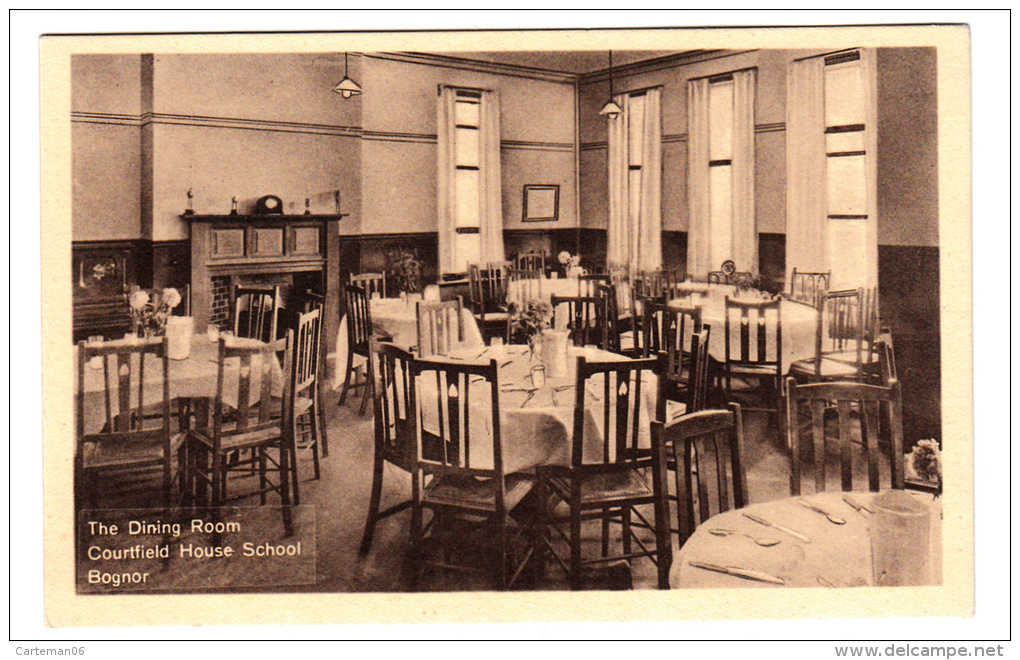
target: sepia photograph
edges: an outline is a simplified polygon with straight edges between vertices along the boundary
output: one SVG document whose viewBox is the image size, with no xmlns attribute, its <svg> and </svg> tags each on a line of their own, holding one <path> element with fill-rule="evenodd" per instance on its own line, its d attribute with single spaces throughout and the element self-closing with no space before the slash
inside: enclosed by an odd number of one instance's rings
<svg viewBox="0 0 1020 660">
<path fill-rule="evenodd" d="M 969 31 L 962 25 L 854 28 L 574 31 L 232 35 L 48 35 L 41 38 L 43 142 L 63 148 L 44 177 L 43 252 L 59 260 L 44 283 L 58 298 L 44 304 L 45 406 L 57 406 L 65 423 L 46 426 L 47 524 L 47 618 L 54 626 L 258 621 L 258 611 L 326 602 L 306 622 L 380 621 L 404 602 L 423 604 L 396 621 L 458 620 L 483 607 L 486 620 L 517 620 L 562 605 L 551 618 L 582 618 L 589 598 L 641 605 L 609 618 L 729 618 L 733 606 L 787 608 L 795 615 L 861 616 L 964 615 L 973 610 L 970 335 L 947 331 L 970 322 L 969 187 L 956 198 L 945 192 L 969 178 Z M 202 617 L 230 597 L 244 597 L 245 612 Z M 949 267 L 963 269 L 966 287 L 944 279 Z M 436 616 L 432 603 L 461 612 Z"/>
</svg>

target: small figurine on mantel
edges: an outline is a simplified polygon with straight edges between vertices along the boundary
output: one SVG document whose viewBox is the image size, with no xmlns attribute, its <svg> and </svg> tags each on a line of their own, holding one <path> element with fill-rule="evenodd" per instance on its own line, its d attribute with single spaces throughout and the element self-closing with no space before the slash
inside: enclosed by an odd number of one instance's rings
<svg viewBox="0 0 1020 660">
<path fill-rule="evenodd" d="M 232 196 L 231 204 L 231 208 L 230 215 L 238 215 L 238 202 L 236 196 Z"/>
<path fill-rule="evenodd" d="M 194 214 L 193 203 L 193 190 L 189 187 L 186 193 L 187 199 L 187 206 L 184 214 L 189 216 Z"/>
<path fill-rule="evenodd" d="M 304 215 L 309 215 L 311 214 L 310 207 L 310 198 L 306 198 L 305 201 L 305 206 Z"/>
</svg>

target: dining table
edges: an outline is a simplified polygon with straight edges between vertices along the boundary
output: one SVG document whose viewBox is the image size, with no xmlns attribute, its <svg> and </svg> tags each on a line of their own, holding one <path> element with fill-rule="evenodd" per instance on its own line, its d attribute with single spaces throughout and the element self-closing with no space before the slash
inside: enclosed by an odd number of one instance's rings
<svg viewBox="0 0 1020 660">
<path fill-rule="evenodd" d="M 537 384 L 531 376 L 532 368 L 543 364 L 533 356 L 527 345 L 509 345 L 480 351 L 463 349 L 425 360 L 484 363 L 495 358 L 499 367 L 499 424 L 505 473 L 528 471 L 543 465 L 570 465 L 575 411 L 575 382 L 577 358 L 583 357 L 590 362 L 612 362 L 625 361 L 631 358 L 589 346 L 567 348 L 565 369 L 556 370 L 545 369 L 546 376 Z M 493 422 L 488 383 L 477 381 L 472 383 L 470 419 L 472 437 L 484 439 L 471 444 L 471 461 L 476 468 L 492 468 L 492 434 Z M 586 392 L 582 455 L 586 463 L 602 461 L 603 413 L 601 374 L 590 379 Z M 638 400 L 639 447 L 650 447 L 650 417 L 654 412 L 657 382 L 653 373 L 647 372 L 643 374 L 640 397 L 631 397 L 630 415 Z M 421 378 L 420 402 L 423 418 L 423 429 L 434 431 L 438 424 L 438 393 L 434 378 Z"/>
<path fill-rule="evenodd" d="M 675 556 L 670 575 L 670 588 L 739 588 L 792 587 L 835 588 L 877 586 L 873 571 L 872 534 L 880 533 L 876 524 L 876 500 L 885 493 L 825 491 L 811 494 L 758 503 L 718 514 L 701 523 Z M 934 586 L 942 584 L 942 501 L 927 493 L 905 491 L 928 511 L 926 583 Z"/>
<path fill-rule="evenodd" d="M 217 379 L 219 364 L 219 343 L 206 333 L 192 335 L 186 357 L 182 359 L 169 358 L 169 386 L 171 400 L 182 398 L 214 398 L 217 394 Z M 104 372 L 102 358 L 93 358 L 84 367 L 84 382 L 80 385 L 84 400 L 86 433 L 98 433 L 105 423 Z M 151 354 L 147 354 L 142 385 L 143 394 L 146 404 L 159 400 L 162 395 L 162 370 L 159 366 L 160 360 Z M 240 364 L 240 357 L 226 358 L 223 397 L 228 406 L 236 406 Z M 281 396 L 283 388 L 283 372 L 278 360 L 274 359 L 270 369 L 272 396 Z M 263 345 L 259 340 L 228 336 L 227 341 L 229 346 Z M 139 387 L 137 380 L 139 369 L 133 367 L 132 401 L 137 402 Z M 253 371 L 261 372 L 261 355 L 254 355 L 251 366 Z M 105 346 L 133 342 L 131 338 L 103 342 Z M 260 388 L 256 387 L 249 392 L 250 401 L 259 395 Z M 77 364 L 77 344 L 74 349 L 74 363 Z M 116 379 L 115 374 L 110 373 L 111 382 Z"/>
<path fill-rule="evenodd" d="M 412 349 L 417 343 L 417 327 L 416 302 L 408 298 L 377 298 L 369 300 L 370 313 L 372 318 L 373 331 L 376 335 L 389 337 L 392 343 L 404 349 Z M 348 337 L 347 326 L 347 314 L 342 317 L 338 330 L 335 354 L 327 356 L 327 362 L 332 368 L 333 390 L 341 388 L 346 371 Z M 459 345 L 469 350 L 484 347 L 484 342 L 476 321 L 470 310 L 466 307 L 461 310 L 464 336 Z M 365 359 L 361 356 L 355 356 L 356 366 L 364 363 Z"/>
<path fill-rule="evenodd" d="M 768 294 L 753 289 L 740 291 L 733 285 L 701 284 L 696 289 L 692 289 L 691 295 L 671 300 L 666 306 L 680 307 L 692 306 L 700 308 L 702 324 L 711 326 L 709 345 L 709 353 L 717 361 L 726 362 L 726 298 L 739 301 L 761 302 L 773 298 Z M 818 316 L 817 309 L 809 305 L 782 298 L 780 302 L 780 314 L 782 325 L 782 373 L 787 374 L 793 362 L 813 358 L 815 354 L 815 338 Z M 735 313 L 730 328 L 732 347 L 740 346 L 740 327 Z M 774 343 L 768 343 L 765 357 L 769 360 L 775 360 Z M 752 355 L 757 351 L 756 342 L 752 341 L 750 348 Z"/>
</svg>

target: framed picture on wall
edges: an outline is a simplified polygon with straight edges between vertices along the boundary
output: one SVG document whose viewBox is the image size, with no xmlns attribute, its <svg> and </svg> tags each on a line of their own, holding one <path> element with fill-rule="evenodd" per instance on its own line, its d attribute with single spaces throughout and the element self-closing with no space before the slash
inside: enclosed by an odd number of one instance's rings
<svg viewBox="0 0 1020 660">
<path fill-rule="evenodd" d="M 559 185 L 525 185 L 523 200 L 523 222 L 558 221 Z"/>
</svg>

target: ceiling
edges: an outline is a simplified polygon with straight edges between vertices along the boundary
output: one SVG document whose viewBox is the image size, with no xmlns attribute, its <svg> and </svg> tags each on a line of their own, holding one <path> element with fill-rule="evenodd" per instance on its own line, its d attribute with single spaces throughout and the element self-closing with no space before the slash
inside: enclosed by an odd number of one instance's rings
<svg viewBox="0 0 1020 660">
<path fill-rule="evenodd" d="M 609 63 L 609 51 L 485 51 L 481 52 L 449 52 L 440 54 L 447 56 L 493 63 L 526 67 L 534 69 L 579 75 L 587 74 L 608 69 Z M 646 51 L 613 51 L 612 53 L 614 67 L 651 59 L 692 51 Z"/>
</svg>

